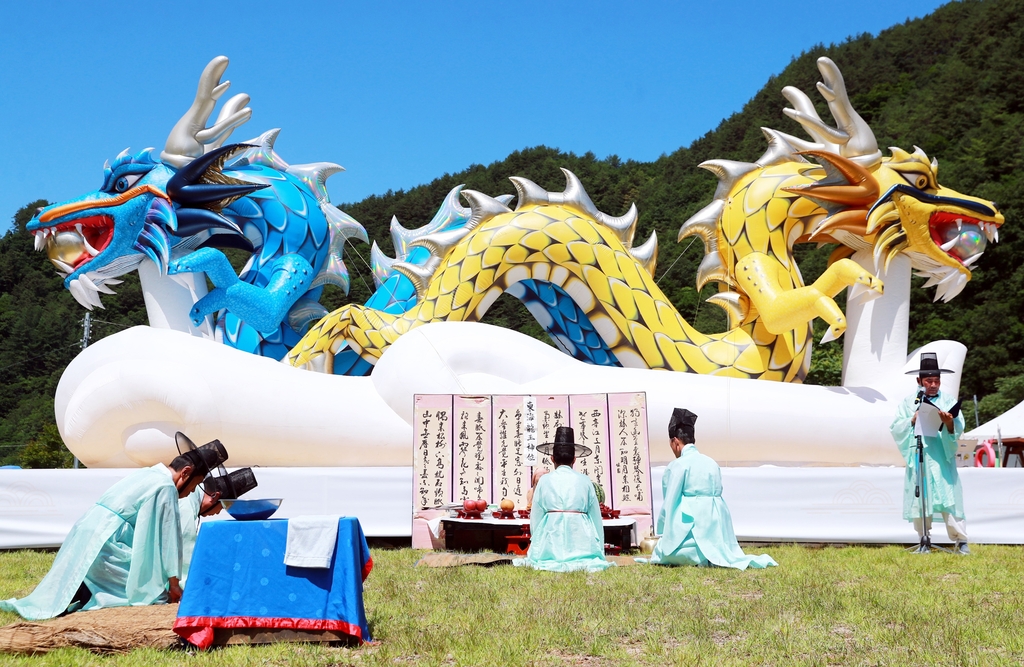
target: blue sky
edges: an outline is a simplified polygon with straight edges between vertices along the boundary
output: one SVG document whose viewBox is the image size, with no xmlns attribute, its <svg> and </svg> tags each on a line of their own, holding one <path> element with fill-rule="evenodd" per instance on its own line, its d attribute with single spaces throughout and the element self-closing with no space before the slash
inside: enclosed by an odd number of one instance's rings
<svg viewBox="0 0 1024 667">
<path fill-rule="evenodd" d="M 867 0 L 844 4 L 749 1 L 689 2 L 520 1 L 271 3 L 255 0 L 244 2 L 101 3 L 97 2 L 0 3 L 0 231 L 6 230 L 16 209 L 33 199 L 65 200 L 99 187 L 103 162 L 125 148 L 162 147 L 172 126 L 191 104 L 201 70 L 212 57 L 223 54 L 232 59 L 226 75 L 233 85 L 223 99 L 242 91 L 252 96 L 253 118 L 231 137 L 241 142 L 275 126 L 283 129 L 276 148 L 288 163 L 332 161 L 348 169 L 328 182 L 333 202 L 354 202 L 372 194 L 412 187 L 475 163 L 488 164 L 518 149 L 542 144 L 568 151 L 648 161 L 690 143 L 737 110 L 802 50 L 928 14 L 944 2 L 937 0 Z"/>
</svg>

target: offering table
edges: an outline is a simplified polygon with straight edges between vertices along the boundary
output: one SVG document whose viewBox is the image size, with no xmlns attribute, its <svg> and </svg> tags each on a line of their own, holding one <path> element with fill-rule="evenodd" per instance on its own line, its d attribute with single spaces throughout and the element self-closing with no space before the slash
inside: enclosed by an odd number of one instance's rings
<svg viewBox="0 0 1024 667">
<path fill-rule="evenodd" d="M 204 523 L 198 535 L 187 582 L 174 627 L 176 633 L 200 648 L 229 643 L 260 643 L 284 640 L 323 641 L 350 640 L 358 642 L 370 640 L 363 602 L 363 582 L 372 568 L 372 560 L 359 521 L 354 518 L 344 517 L 339 520 L 336 546 L 329 568 L 290 567 L 284 564 L 288 520 L 238 521 L 219 521 Z"/>
</svg>

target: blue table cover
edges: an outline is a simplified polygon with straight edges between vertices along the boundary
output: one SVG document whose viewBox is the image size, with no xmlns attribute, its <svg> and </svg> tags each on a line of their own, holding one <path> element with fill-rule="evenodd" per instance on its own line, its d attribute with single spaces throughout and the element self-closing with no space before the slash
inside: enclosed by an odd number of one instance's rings
<svg viewBox="0 0 1024 667">
<path fill-rule="evenodd" d="M 363 601 L 363 582 L 372 568 L 372 559 L 359 522 L 354 518 L 340 518 L 337 541 L 330 568 L 304 568 L 284 566 L 288 520 L 240 521 L 218 521 L 203 524 L 197 538 L 187 582 L 174 627 L 176 633 L 200 648 L 208 648 L 214 641 L 214 628 L 257 628 L 340 631 L 363 641 L 370 641 Z"/>
</svg>

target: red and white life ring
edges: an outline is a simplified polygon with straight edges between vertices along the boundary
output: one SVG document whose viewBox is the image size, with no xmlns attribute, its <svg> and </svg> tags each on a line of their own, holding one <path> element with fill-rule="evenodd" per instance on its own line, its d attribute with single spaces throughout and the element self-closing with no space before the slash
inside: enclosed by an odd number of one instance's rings
<svg viewBox="0 0 1024 667">
<path fill-rule="evenodd" d="M 976 448 L 974 459 L 974 467 L 995 467 L 996 456 L 990 440 L 982 441 Z"/>
</svg>

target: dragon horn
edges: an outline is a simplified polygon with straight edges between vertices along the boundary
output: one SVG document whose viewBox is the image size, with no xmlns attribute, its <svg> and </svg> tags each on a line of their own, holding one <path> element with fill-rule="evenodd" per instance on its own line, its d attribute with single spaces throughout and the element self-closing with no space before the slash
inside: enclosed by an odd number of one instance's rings
<svg viewBox="0 0 1024 667">
<path fill-rule="evenodd" d="M 882 158 L 873 131 L 852 106 L 840 70 L 832 60 L 822 56 L 816 63 L 824 81 L 817 84 L 817 89 L 827 102 L 838 127 L 832 127 L 821 120 L 809 98 L 800 90 L 790 86 L 783 89 L 783 94 L 796 109 L 784 108 L 784 113 L 801 124 L 804 128 L 825 150 L 855 161 L 864 166 L 872 166 Z"/>
<path fill-rule="evenodd" d="M 234 129 L 247 121 L 251 116 L 251 110 L 247 107 L 238 109 L 238 105 L 245 103 L 240 96 L 236 96 L 226 105 L 231 111 L 224 117 L 220 117 L 212 127 L 206 129 L 206 124 L 217 102 L 231 83 L 220 81 L 228 65 L 228 57 L 218 56 L 209 62 L 201 75 L 194 103 L 172 129 L 160 157 L 167 164 L 180 168 L 204 154 L 207 144 L 222 143 Z"/>
</svg>

